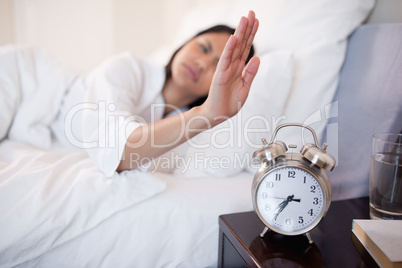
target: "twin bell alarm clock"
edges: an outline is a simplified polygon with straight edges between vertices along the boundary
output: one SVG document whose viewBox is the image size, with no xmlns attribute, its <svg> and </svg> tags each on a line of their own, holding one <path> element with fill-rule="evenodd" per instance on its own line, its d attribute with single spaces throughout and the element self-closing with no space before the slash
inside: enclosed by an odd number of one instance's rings
<svg viewBox="0 0 402 268">
<path fill-rule="evenodd" d="M 326 153 L 326 143 L 321 147 L 319 147 L 316 134 L 312 128 L 303 124 L 293 123 L 279 125 L 275 130 L 269 143 L 263 138 L 263 148 L 253 153 L 253 158 L 259 161 L 260 166 L 254 177 L 252 185 L 252 198 L 255 211 L 262 222 L 266 226 L 260 236 L 263 237 L 269 229 L 280 234 L 293 236 L 305 233 L 310 243 L 313 243 L 309 231 L 315 227 L 325 215 L 329 208 L 331 201 L 331 186 L 324 169 L 330 171 L 335 167 L 336 162 L 334 158 Z M 314 140 L 314 144 L 304 144 L 299 153 L 297 152 L 288 152 L 288 147 L 284 142 L 275 140 L 278 131 L 285 127 L 299 127 L 307 129 L 312 133 Z M 289 148 L 295 149 L 297 145 L 289 145 Z"/>
</svg>

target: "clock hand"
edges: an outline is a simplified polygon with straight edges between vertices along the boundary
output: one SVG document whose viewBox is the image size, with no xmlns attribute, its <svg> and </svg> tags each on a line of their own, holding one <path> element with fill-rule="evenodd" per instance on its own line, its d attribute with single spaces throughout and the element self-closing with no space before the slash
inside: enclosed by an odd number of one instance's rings
<svg viewBox="0 0 402 268">
<path fill-rule="evenodd" d="M 299 202 L 302 200 L 300 199 L 295 199 L 291 197 L 295 195 L 292 195 L 287 197 L 286 198 L 282 197 L 269 196 L 268 198 L 279 199 L 290 199 L 287 201 L 292 201 Z"/>
<path fill-rule="evenodd" d="M 285 207 L 286 207 L 287 204 L 286 202 L 286 205 L 283 205 L 285 206 L 281 208 L 280 208 L 276 214 L 273 215 L 275 215 L 274 220 L 277 220 L 278 215 L 282 212 L 284 208 Z M 287 201 L 283 201 L 285 202 Z"/>
<path fill-rule="evenodd" d="M 292 201 L 299 202 L 302 200 L 300 199 L 294 199 L 294 195 L 293 194 L 289 196 L 288 196 L 285 201 L 281 202 L 276 209 L 280 208 L 279 209 L 278 211 L 275 215 L 274 220 L 276 220 L 278 216 L 284 209 L 288 204 L 288 203 Z"/>
<path fill-rule="evenodd" d="M 274 209 L 279 209 L 277 213 L 275 215 L 274 220 L 276 220 L 278 216 L 288 204 L 289 202 L 289 196 L 287 199 L 279 204 L 277 208 Z"/>
<path fill-rule="evenodd" d="M 296 199 L 292 198 L 294 197 L 293 193 L 290 197 L 289 195 L 287 199 L 290 203 L 290 201 L 300 202 L 302 200 L 300 199 Z"/>
</svg>

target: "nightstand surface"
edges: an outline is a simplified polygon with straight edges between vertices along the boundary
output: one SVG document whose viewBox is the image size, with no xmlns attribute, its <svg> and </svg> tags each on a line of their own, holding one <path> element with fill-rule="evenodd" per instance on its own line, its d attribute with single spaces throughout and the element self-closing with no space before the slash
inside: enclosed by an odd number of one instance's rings
<svg viewBox="0 0 402 268">
<path fill-rule="evenodd" d="M 327 214 L 317 227 L 313 229 L 310 233 L 314 243 L 310 245 L 305 235 L 293 236 L 284 236 L 270 231 L 261 239 L 259 235 L 265 227 L 254 211 L 223 215 L 219 217 L 220 234 L 219 241 L 219 252 L 218 267 L 321 267 L 364 267 L 361 257 L 352 242 L 352 235 L 351 231 L 353 219 L 369 219 L 368 197 L 362 198 L 332 202 L 331 206 Z"/>
</svg>

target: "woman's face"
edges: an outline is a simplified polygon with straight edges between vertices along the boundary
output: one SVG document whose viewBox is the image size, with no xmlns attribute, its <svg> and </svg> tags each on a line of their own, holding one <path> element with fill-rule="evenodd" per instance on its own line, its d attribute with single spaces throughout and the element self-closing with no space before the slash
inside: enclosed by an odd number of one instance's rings
<svg viewBox="0 0 402 268">
<path fill-rule="evenodd" d="M 191 40 L 180 49 L 175 56 L 172 62 L 172 81 L 177 88 L 187 97 L 196 99 L 208 95 L 209 90 L 217 64 L 227 41 L 230 35 L 227 33 L 206 33 Z"/>
</svg>

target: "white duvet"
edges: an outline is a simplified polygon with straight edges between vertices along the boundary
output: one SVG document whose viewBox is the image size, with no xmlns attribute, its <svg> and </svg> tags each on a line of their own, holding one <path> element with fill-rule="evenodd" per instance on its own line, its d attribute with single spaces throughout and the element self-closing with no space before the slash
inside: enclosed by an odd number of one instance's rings
<svg viewBox="0 0 402 268">
<path fill-rule="evenodd" d="M 57 114 L 64 95 L 66 91 L 77 76 L 77 73 L 70 70 L 56 60 L 43 50 L 38 48 L 26 46 L 12 45 L 0 47 L 0 141 L 7 137 L 14 140 L 30 144 L 42 148 L 49 148 L 51 144 L 51 131 L 49 126 Z"/>
<path fill-rule="evenodd" d="M 57 114 L 58 108 L 66 90 L 76 76 L 73 72 L 69 72 L 41 50 L 31 48 L 9 46 L 0 48 L 0 141 L 0 214 L 0 267 L 8 267 L 17 265 L 40 255 L 90 230 L 115 213 L 146 199 L 164 190 L 166 184 L 150 174 L 134 171 L 124 172 L 109 179 L 99 171 L 84 151 L 53 147 L 49 125 Z"/>
<path fill-rule="evenodd" d="M 85 152 L 76 151 L 67 153 L 56 150 L 52 152 L 46 152 L 28 145 L 5 140 L 0 145 L 0 267 L 8 267 L 16 265 L 40 255 L 88 231 L 115 213 L 146 199 L 164 190 L 166 184 L 150 174 L 136 171 L 124 172 L 109 179 L 97 169 Z"/>
</svg>

